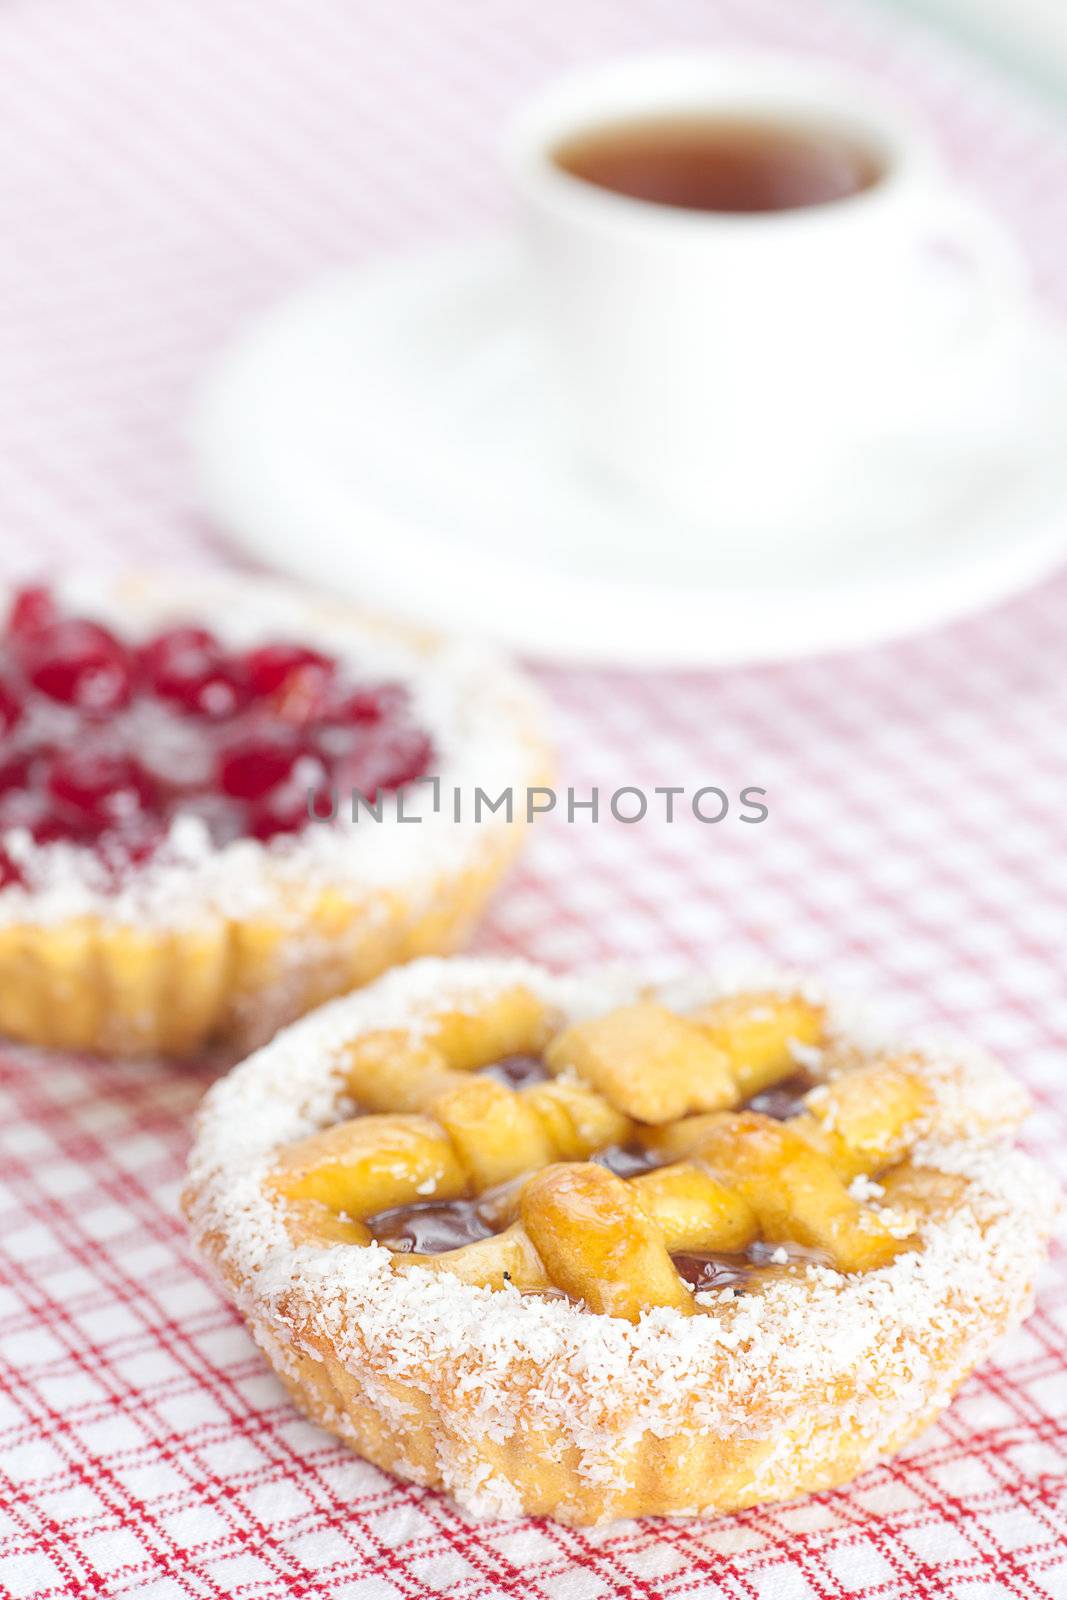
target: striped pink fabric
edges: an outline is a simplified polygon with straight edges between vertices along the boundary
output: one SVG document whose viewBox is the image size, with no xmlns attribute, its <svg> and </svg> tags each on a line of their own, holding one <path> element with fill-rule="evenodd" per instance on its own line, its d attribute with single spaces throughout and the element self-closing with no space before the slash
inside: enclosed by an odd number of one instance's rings
<svg viewBox="0 0 1067 1600">
<path fill-rule="evenodd" d="M 111 563 L 224 561 L 224 546 L 197 514 L 181 439 L 187 399 L 208 358 L 241 320 L 319 270 L 398 245 L 464 232 L 502 209 L 491 149 L 500 121 L 520 93 L 563 64 L 646 45 L 727 40 L 821 52 L 864 64 L 922 107 L 1028 249 L 1042 295 L 1067 305 L 1067 136 L 1051 112 L 965 54 L 858 0 L 455 0 L 316 0 L 12 0 L 0 13 L 0 540 L 9 571 L 93 559 Z M 1067 1596 L 1067 1298 L 1059 1259 L 1032 1321 L 968 1384 L 945 1418 L 900 1458 L 839 1493 L 708 1523 L 573 1532 L 541 1522 L 475 1528 L 437 1496 L 390 1482 L 298 1417 L 189 1251 L 175 1206 L 190 1120 L 207 1071 L 103 1064 L 0 1053 L 0 1594 L 24 1600 L 95 1597 L 380 1600 L 721 1596 L 725 1600 Z M 477 943 L 563 964 L 609 957 L 676 965 L 764 957 L 896 996 L 915 1018 L 950 1023 L 1002 1054 L 1037 1096 L 1031 1144 L 1067 1169 L 1067 577 L 975 621 L 897 648 L 781 668 L 653 677 L 547 671 L 567 783 L 766 786 L 772 815 L 763 827 L 543 822 Z"/>
</svg>

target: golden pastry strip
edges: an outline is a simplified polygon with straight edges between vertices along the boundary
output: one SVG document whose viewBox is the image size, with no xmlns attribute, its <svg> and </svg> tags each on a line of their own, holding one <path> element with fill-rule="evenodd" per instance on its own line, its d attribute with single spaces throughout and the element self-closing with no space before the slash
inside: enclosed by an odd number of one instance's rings
<svg viewBox="0 0 1067 1600">
<path fill-rule="evenodd" d="M 752 993 L 725 997 L 684 1018 L 657 1004 L 647 1001 L 618 1009 L 599 1018 L 571 1026 L 552 1039 L 545 1050 L 545 1063 L 553 1073 L 571 1070 L 598 1089 L 612 1105 L 641 1123 L 661 1126 L 692 1114 L 735 1107 L 798 1069 L 791 1045 L 817 1047 L 824 1036 L 824 1010 L 797 996 Z"/>
<path fill-rule="evenodd" d="M 273 1183 L 287 1200 L 316 1202 L 351 1220 L 361 1221 L 376 1212 L 421 1198 L 455 1199 L 469 1192 L 469 1180 L 446 1131 L 436 1122 L 424 1116 L 383 1114 L 354 1118 L 291 1145 L 283 1151 Z"/>
<path fill-rule="evenodd" d="M 551 1034 L 551 1020 L 543 1002 L 519 984 L 488 1000 L 478 1012 L 454 1010 L 436 1014 L 417 1035 L 401 1027 L 368 1032 L 349 1046 L 346 1059 L 347 1088 L 354 1099 L 367 1111 L 424 1111 L 439 1094 L 466 1081 L 470 1073 L 512 1054 L 540 1054 Z"/>
<path fill-rule="evenodd" d="M 813 1090 L 806 1098 L 806 1111 L 792 1123 L 808 1142 L 826 1156 L 835 1170 L 847 1179 L 884 1168 L 902 1159 L 914 1137 L 916 1127 L 931 1108 L 932 1093 L 917 1069 L 917 1063 L 905 1057 L 885 1057 L 843 1075 Z"/>
<path fill-rule="evenodd" d="M 835 1172 L 847 1182 L 858 1175 L 876 1173 L 905 1156 L 916 1130 L 931 1106 L 931 1090 L 908 1059 L 884 1056 L 812 1089 L 804 1098 L 804 1112 L 788 1120 L 790 1128 L 827 1159 Z M 721 1113 L 688 1116 L 671 1125 L 641 1132 L 641 1144 L 665 1162 L 688 1155 L 719 1125 Z"/>
<path fill-rule="evenodd" d="M 642 1207 L 655 1221 L 671 1254 L 704 1249 L 726 1252 L 740 1252 L 759 1236 L 759 1223 L 755 1211 L 742 1194 L 720 1182 L 701 1166 L 690 1163 L 677 1163 L 636 1176 L 629 1185 Z"/>
<path fill-rule="evenodd" d="M 825 1009 L 798 996 L 781 996 L 766 991 L 725 996 L 691 1014 L 688 1020 L 700 1027 L 710 1042 L 730 1059 L 736 1094 L 734 1104 L 742 1103 L 795 1070 L 797 1063 L 790 1045 L 817 1049 L 824 1041 Z"/>
<path fill-rule="evenodd" d="M 614 1107 L 638 1121 L 653 1124 L 671 1122 L 687 1112 L 720 1109 L 736 1103 L 736 1091 L 729 1057 L 697 1025 L 657 1004 L 643 1002 L 613 1011 L 597 1019 L 571 1026 L 551 1041 L 545 1050 L 545 1063 L 553 1073 L 572 1071 L 599 1091 Z"/>
<path fill-rule="evenodd" d="M 427 1115 L 411 1113 L 358 1116 L 281 1151 L 274 1186 L 289 1200 L 318 1199 L 351 1218 L 360 1220 L 381 1210 L 422 1200 L 445 1200 L 482 1193 L 557 1159 L 578 1160 L 628 1137 L 633 1127 L 592 1091 L 577 1082 L 538 1084 L 518 1092 L 487 1079 L 464 1078 L 458 1087 L 448 1089 L 430 1102 Z"/>
<path fill-rule="evenodd" d="M 523 1187 L 520 1208 L 521 1222 L 552 1282 L 576 1300 L 583 1300 L 592 1311 L 635 1321 L 648 1306 L 669 1306 L 688 1314 L 692 1309 L 692 1296 L 674 1268 L 660 1228 L 623 1180 L 595 1164 L 554 1165 L 536 1173 Z"/>
<path fill-rule="evenodd" d="M 282 1150 L 273 1183 L 289 1204 L 296 1233 L 325 1242 L 366 1242 L 366 1219 L 391 1208 L 480 1196 L 505 1184 L 514 1187 L 493 1209 L 504 1230 L 437 1255 L 410 1254 L 398 1259 L 489 1286 L 561 1291 L 606 1314 L 634 1319 L 651 1306 L 694 1311 L 693 1293 L 678 1274 L 672 1253 L 742 1251 L 757 1238 L 818 1248 L 843 1272 L 884 1266 L 902 1247 L 871 1210 L 851 1197 L 845 1182 L 900 1159 L 929 1095 L 905 1061 L 880 1061 L 811 1091 L 802 1114 L 783 1123 L 754 1112 L 725 1109 L 797 1071 L 790 1041 L 816 1046 L 822 1037 L 822 1013 L 796 997 L 736 996 L 685 1019 L 647 1001 L 568 1028 L 551 1040 L 545 1009 L 520 987 L 500 995 L 483 1014 L 447 1013 L 415 1037 L 399 1029 L 367 1035 L 348 1051 L 348 1086 L 356 1102 L 373 1110 Z M 519 1089 L 472 1073 L 498 1059 L 541 1051 L 554 1078 Z M 585 1157 L 626 1142 L 644 1145 L 666 1164 L 626 1181 Z"/>
<path fill-rule="evenodd" d="M 716 1128 L 707 1132 L 695 1154 L 709 1172 L 748 1201 L 758 1221 L 761 1236 L 772 1242 L 794 1242 L 826 1250 L 838 1269 L 845 1272 L 869 1270 L 886 1264 L 899 1252 L 900 1244 L 865 1206 L 855 1200 L 825 1157 L 812 1148 L 788 1123 L 779 1123 L 751 1112 L 724 1115 Z"/>
</svg>

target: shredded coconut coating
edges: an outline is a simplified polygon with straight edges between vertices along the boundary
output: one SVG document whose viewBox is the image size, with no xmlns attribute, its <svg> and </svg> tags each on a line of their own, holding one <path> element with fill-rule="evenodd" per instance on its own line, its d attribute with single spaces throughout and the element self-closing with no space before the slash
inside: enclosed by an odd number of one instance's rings
<svg viewBox="0 0 1067 1600">
<path fill-rule="evenodd" d="M 541 1508 L 507 1467 L 523 1440 L 541 1441 L 572 1487 L 553 1515 L 585 1522 L 650 1508 L 632 1494 L 635 1470 L 668 1460 L 697 1438 L 748 1463 L 726 1492 L 667 1510 L 725 1509 L 840 1481 L 897 1446 L 946 1404 L 963 1377 L 1028 1309 L 1057 1201 L 1052 1179 L 1007 1141 L 1026 1110 L 1026 1097 L 994 1061 L 971 1050 L 905 1043 L 934 1092 L 934 1107 L 916 1133 L 911 1161 L 944 1176 L 944 1196 L 916 1217 L 883 1204 L 881 1185 L 862 1180 L 861 1193 L 904 1238 L 916 1230 L 922 1243 L 879 1270 L 846 1276 L 818 1265 L 768 1284 L 758 1295 L 704 1297 L 699 1317 L 652 1309 L 637 1323 L 593 1314 L 568 1301 L 474 1287 L 412 1266 L 398 1272 L 382 1246 L 294 1246 L 265 1185 L 278 1149 L 343 1117 L 341 1060 L 344 1044 L 369 1028 L 408 1027 L 442 1008 L 477 1011 L 486 998 L 516 983 L 525 985 L 570 1023 L 652 992 L 667 1005 L 687 1010 L 739 986 L 700 978 L 653 988 L 615 972 L 562 978 L 521 962 L 423 959 L 293 1025 L 211 1090 L 201 1111 L 186 1200 L 195 1237 L 216 1264 L 278 1370 L 306 1400 L 311 1364 L 324 1362 L 339 1393 L 359 1393 L 392 1443 L 374 1455 L 344 1407 L 312 1406 L 321 1420 L 402 1475 L 443 1485 L 474 1515 L 509 1516 Z M 895 1042 L 854 1007 L 834 1003 L 810 982 L 762 974 L 743 986 L 804 995 L 828 1006 L 829 1033 L 870 1049 Z M 847 1441 L 847 1454 L 830 1459 L 832 1441 Z M 430 1432 L 432 1460 L 414 1446 Z"/>
<path fill-rule="evenodd" d="M 524 786 L 544 778 L 543 711 L 533 689 L 489 651 L 382 624 L 292 585 L 246 576 L 169 573 L 112 578 L 84 574 L 57 581 L 54 592 L 69 610 L 109 625 L 130 641 L 145 639 L 165 627 L 192 622 L 205 624 L 234 650 L 293 637 L 331 653 L 366 681 L 397 680 L 409 688 L 413 718 L 432 738 L 444 804 L 435 815 L 429 786 L 419 786 L 409 811 L 424 821 L 399 823 L 387 802 L 380 822 L 364 814 L 353 823 L 348 794 L 341 794 L 337 824 L 311 824 L 298 834 L 264 843 L 248 837 L 217 847 L 200 818 L 179 816 L 158 854 L 115 889 L 93 850 L 63 843 L 37 845 L 22 829 L 9 832 L 4 845 L 23 868 L 32 887 L 9 886 L 0 898 L 0 924 L 57 924 L 93 914 L 135 928 L 185 929 L 221 918 L 279 917 L 292 891 L 336 890 L 342 893 L 397 889 L 415 904 L 421 887 L 428 896 L 441 873 L 459 874 L 507 824 L 503 810 L 473 822 L 471 800 L 476 786 L 492 797 L 514 785 L 521 816 Z M 76 735 L 77 714 L 56 706 L 56 741 Z M 456 787 L 463 791 L 467 814 L 455 821 L 449 798 Z"/>
</svg>

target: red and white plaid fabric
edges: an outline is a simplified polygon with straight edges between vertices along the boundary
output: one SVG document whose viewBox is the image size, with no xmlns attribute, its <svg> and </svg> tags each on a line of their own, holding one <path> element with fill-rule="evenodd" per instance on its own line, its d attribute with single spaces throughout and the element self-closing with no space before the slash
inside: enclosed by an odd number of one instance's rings
<svg viewBox="0 0 1067 1600">
<path fill-rule="evenodd" d="M 1051 113 L 963 53 L 858 0 L 416 0 L 390 7 L 373 0 L 14 0 L 0 12 L 0 440 L 0 539 L 8 569 L 81 561 L 221 560 L 221 548 L 196 516 L 180 430 L 195 378 L 234 324 L 318 270 L 398 244 L 465 232 L 502 206 L 491 150 L 499 123 L 520 93 L 561 64 L 643 45 L 731 40 L 825 52 L 864 64 L 920 104 L 1028 247 L 1042 294 L 1067 307 L 1067 135 Z M 389 1481 L 297 1416 L 222 1297 L 191 1258 L 176 1204 L 191 1115 L 208 1075 L 174 1066 L 118 1066 L 3 1050 L 0 1064 L 0 1593 L 23 1600 L 138 1596 L 145 1600 L 419 1600 L 432 1596 L 577 1600 L 712 1596 L 741 1600 L 1067 1595 L 1067 1305 L 1060 1259 L 1030 1323 L 969 1383 L 944 1419 L 898 1459 L 841 1492 L 714 1522 L 576 1532 L 542 1523 L 476 1528 L 435 1495 Z M 915 1018 L 945 1021 L 999 1052 L 1036 1093 L 1032 1145 L 1067 1169 L 1067 578 L 973 622 L 897 648 L 773 669 L 665 676 L 548 672 L 567 783 L 765 785 L 772 813 L 766 825 L 542 823 L 477 943 L 566 965 L 607 957 L 686 965 L 754 956 L 836 974 L 844 984 L 897 995 Z"/>
</svg>

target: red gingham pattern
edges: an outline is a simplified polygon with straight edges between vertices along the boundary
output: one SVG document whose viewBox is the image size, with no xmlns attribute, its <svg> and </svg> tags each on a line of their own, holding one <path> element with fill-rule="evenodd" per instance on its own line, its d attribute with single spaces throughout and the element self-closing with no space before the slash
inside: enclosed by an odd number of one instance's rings
<svg viewBox="0 0 1067 1600">
<path fill-rule="evenodd" d="M 73 561 L 222 560 L 220 546 L 195 515 L 180 433 L 191 385 L 234 324 L 317 271 L 393 245 L 464 231 L 502 209 L 491 141 L 516 97 L 558 65 L 646 45 L 731 40 L 819 51 L 864 64 L 922 107 L 1027 246 L 1041 293 L 1067 306 L 1067 136 L 1051 114 L 973 58 L 858 0 L 517 0 L 376 4 L 374 0 L 21 0 L 0 13 L 0 195 L 6 235 L 0 255 L 0 505 L 8 569 Z M 176 1206 L 191 1113 L 208 1077 L 204 1070 L 110 1065 L 0 1053 L 0 1594 L 26 1600 L 137 1595 L 145 1600 L 421 1600 L 433 1596 L 575 1600 L 721 1596 L 725 1600 L 1067 1596 L 1067 1298 L 1058 1261 L 1034 1317 L 965 1388 L 945 1418 L 902 1456 L 842 1492 L 709 1523 L 576 1532 L 542 1523 L 476 1528 L 434 1495 L 390 1482 L 297 1416 L 225 1302 L 191 1258 Z M 917 1019 L 941 1019 L 999 1052 L 1036 1093 L 1032 1146 L 1066 1169 L 1067 578 L 980 619 L 910 644 L 837 660 L 705 676 L 543 672 L 556 708 L 564 781 L 608 792 L 621 784 L 764 785 L 772 812 L 764 826 L 544 821 L 477 943 L 563 965 L 606 957 L 684 964 L 755 956 L 837 974 L 843 984 L 896 995 Z"/>
</svg>

